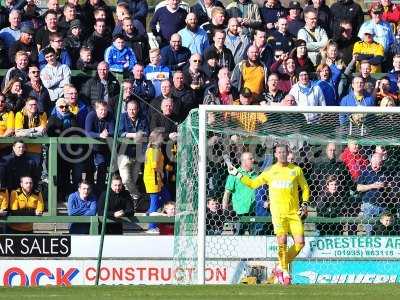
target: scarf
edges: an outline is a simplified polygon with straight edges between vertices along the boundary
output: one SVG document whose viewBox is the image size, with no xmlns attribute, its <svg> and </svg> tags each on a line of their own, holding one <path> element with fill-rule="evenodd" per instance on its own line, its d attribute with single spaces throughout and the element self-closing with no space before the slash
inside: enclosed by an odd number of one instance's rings
<svg viewBox="0 0 400 300">
<path fill-rule="evenodd" d="M 306 95 L 307 96 L 311 94 L 313 86 L 311 80 L 307 86 L 305 86 L 299 83 L 298 84 L 299 89 L 301 93 Z"/>
<path fill-rule="evenodd" d="M 56 109 L 56 117 L 60 120 L 62 121 L 63 127 L 65 129 L 67 129 L 71 127 L 71 114 L 68 110 L 68 112 L 62 112 L 57 106 Z"/>
<path fill-rule="evenodd" d="M 24 118 L 23 128 L 26 129 L 32 128 L 36 127 L 40 125 L 39 114 L 38 112 L 35 113 L 31 115 L 25 110 L 25 108 L 21 111 Z"/>
</svg>

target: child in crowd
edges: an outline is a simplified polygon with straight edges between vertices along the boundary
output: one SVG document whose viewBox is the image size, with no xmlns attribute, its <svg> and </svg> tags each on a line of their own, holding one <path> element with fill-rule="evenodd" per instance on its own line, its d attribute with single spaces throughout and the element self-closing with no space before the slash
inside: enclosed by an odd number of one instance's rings
<svg viewBox="0 0 400 300">
<path fill-rule="evenodd" d="M 93 60 L 92 56 L 92 52 L 90 48 L 86 47 L 82 47 L 80 50 L 79 55 L 79 59 L 77 60 L 76 67 L 80 70 L 84 72 L 92 70 L 96 70 L 97 66 L 97 65 Z"/>
<path fill-rule="evenodd" d="M 176 211 L 175 208 L 175 202 L 171 201 L 167 201 L 164 205 L 161 213 L 156 212 L 149 214 L 152 216 L 164 216 L 171 217 L 175 216 Z M 174 235 L 174 223 L 159 223 L 158 226 L 160 235 Z"/>
<path fill-rule="evenodd" d="M 238 220 L 234 211 L 226 210 L 221 209 L 221 205 L 217 200 L 213 198 L 209 198 L 207 201 L 206 218 L 206 231 L 207 235 L 221 235 L 223 231 L 225 221 L 226 222 L 233 222 Z"/>
<path fill-rule="evenodd" d="M 156 212 L 163 204 L 170 200 L 170 194 L 163 182 L 164 174 L 164 155 L 162 154 L 161 147 L 163 140 L 163 135 L 161 131 L 156 130 L 151 132 L 149 138 L 149 143 L 145 155 L 144 171 L 143 178 L 147 194 L 149 195 L 150 201 L 148 212 L 150 214 Z M 147 232 L 153 234 L 158 234 L 160 231 L 156 223 L 150 223 Z"/>
<path fill-rule="evenodd" d="M 344 216 L 347 210 L 345 197 L 339 193 L 337 177 L 333 175 L 329 175 L 326 179 L 325 188 L 321 192 L 321 194 L 317 201 L 316 209 L 318 216 L 329 218 L 334 218 Z M 321 235 L 339 235 L 343 230 L 343 225 L 334 223 L 328 224 L 318 223 L 317 228 Z"/>
<path fill-rule="evenodd" d="M 131 72 L 133 68 L 137 61 L 135 54 L 131 48 L 125 46 L 125 38 L 122 34 L 118 34 L 114 36 L 112 45 L 106 49 L 104 57 L 105 61 L 109 64 L 110 71 L 122 73 L 127 72 Z"/>
<path fill-rule="evenodd" d="M 398 231 L 399 229 L 395 222 L 394 216 L 390 213 L 389 212 L 386 212 L 382 213 L 378 222 L 374 226 L 372 232 L 372 234 L 377 235 L 398 235 Z"/>
</svg>

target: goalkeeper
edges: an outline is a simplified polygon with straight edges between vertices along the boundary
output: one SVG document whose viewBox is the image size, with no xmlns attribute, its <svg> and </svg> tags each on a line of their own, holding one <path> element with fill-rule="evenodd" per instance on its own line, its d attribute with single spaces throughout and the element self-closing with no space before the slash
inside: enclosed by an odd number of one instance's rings
<svg viewBox="0 0 400 300">
<path fill-rule="evenodd" d="M 254 179 L 248 177 L 241 174 L 233 165 L 229 165 L 228 170 L 229 174 L 236 176 L 240 179 L 242 183 L 254 189 L 265 184 L 269 184 L 269 190 L 270 208 L 274 230 L 277 237 L 278 247 L 278 257 L 279 263 L 275 268 L 273 273 L 280 283 L 288 286 L 291 282 L 291 278 L 288 271 L 288 266 L 299 253 L 304 246 L 304 229 L 302 220 L 307 216 L 307 205 L 309 198 L 309 188 L 301 168 L 291 163 L 287 163 L 288 149 L 287 145 L 278 145 L 275 149 L 275 157 L 277 162 L 267 169 Z M 287 250 L 287 236 L 290 232 L 294 240 L 294 244 Z M 302 203 L 299 207 L 299 185 L 302 191 Z"/>
</svg>

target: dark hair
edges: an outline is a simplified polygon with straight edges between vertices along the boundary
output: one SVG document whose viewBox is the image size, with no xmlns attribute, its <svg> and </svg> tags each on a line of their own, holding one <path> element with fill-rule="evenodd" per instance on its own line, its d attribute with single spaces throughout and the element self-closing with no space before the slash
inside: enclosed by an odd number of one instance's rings
<svg viewBox="0 0 400 300">
<path fill-rule="evenodd" d="M 44 56 L 49 55 L 47 54 L 53 53 L 55 56 L 56 52 L 52 47 L 45 47 L 47 48 L 43 49 L 43 52 Z"/>
<path fill-rule="evenodd" d="M 117 39 L 121 39 L 125 41 L 125 38 L 123 34 L 119 33 L 117 35 L 116 33 L 113 37 L 113 41 L 115 41 Z"/>
<path fill-rule="evenodd" d="M 122 181 L 122 179 L 120 175 L 116 174 L 114 174 L 111 179 L 112 181 L 115 180 Z"/>
<path fill-rule="evenodd" d="M 80 181 L 78 185 L 78 188 L 80 188 L 83 184 L 88 185 L 91 189 L 91 183 L 85 179 L 84 179 Z"/>
<path fill-rule="evenodd" d="M 15 140 L 12 144 L 12 146 L 14 146 L 19 143 L 24 144 L 25 145 L 24 141 L 19 139 L 17 140 Z"/>
<path fill-rule="evenodd" d="M 49 9 L 45 14 L 45 18 L 49 15 L 51 14 L 57 16 L 57 11 L 53 10 L 54 9 Z"/>
</svg>

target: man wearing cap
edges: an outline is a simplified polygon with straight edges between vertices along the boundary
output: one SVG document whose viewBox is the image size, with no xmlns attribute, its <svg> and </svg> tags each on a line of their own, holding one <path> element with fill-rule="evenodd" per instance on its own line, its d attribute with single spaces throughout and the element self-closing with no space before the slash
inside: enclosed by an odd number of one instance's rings
<svg viewBox="0 0 400 300">
<path fill-rule="evenodd" d="M 220 71 L 220 67 L 218 64 L 218 56 L 217 51 L 213 50 L 211 51 L 207 51 L 204 56 L 204 63 L 202 67 L 202 69 L 204 73 L 206 78 L 206 82 L 214 82 L 217 80 L 217 76 L 219 69 Z"/>
<path fill-rule="evenodd" d="M 382 4 L 377 4 L 370 9 L 371 20 L 365 21 L 362 25 L 358 33 L 358 37 L 361 39 L 364 39 L 364 33 L 367 31 L 373 33 L 373 40 L 378 43 L 382 45 L 385 51 L 388 51 L 390 47 L 394 41 L 394 36 L 391 24 L 382 20 L 382 15 L 384 11 Z"/>
<path fill-rule="evenodd" d="M 359 71 L 360 67 L 360 62 L 366 60 L 370 62 L 371 66 L 371 73 L 381 73 L 381 64 L 384 59 L 384 49 L 382 45 L 374 41 L 373 38 L 374 33 L 372 28 L 369 27 L 364 30 L 364 36 L 363 40 L 355 43 L 353 50 L 353 55 L 355 55 L 357 61 L 356 66 L 356 70 Z"/>
<path fill-rule="evenodd" d="M 297 37 L 299 39 L 306 41 L 307 51 L 308 49 L 308 55 L 314 65 L 319 64 L 321 58 L 320 54 L 320 50 L 325 47 L 328 41 L 328 37 L 326 31 L 321 27 L 317 25 L 317 13 L 315 9 L 311 8 L 305 10 L 304 14 L 305 18 L 305 26 L 299 30 Z"/>
<path fill-rule="evenodd" d="M 34 36 L 34 32 L 33 28 L 25 25 L 21 27 L 21 35 L 18 41 L 17 41 L 10 47 L 9 52 L 9 62 L 13 62 L 15 58 L 15 54 L 19 51 L 25 51 L 28 55 L 30 64 L 36 64 L 38 61 L 38 53 L 36 45 L 33 38 Z"/>
<path fill-rule="evenodd" d="M 75 19 L 70 22 L 69 26 L 70 28 L 68 32 L 67 36 L 64 41 L 64 45 L 71 57 L 72 61 L 72 66 L 76 67 L 76 62 L 77 62 L 80 56 L 80 50 L 82 47 L 84 42 L 84 38 L 83 33 L 81 21 L 79 19 Z"/>
<path fill-rule="evenodd" d="M 288 22 L 288 32 L 292 35 L 296 37 L 297 37 L 298 32 L 304 25 L 305 24 L 301 17 L 301 14 L 302 8 L 299 2 L 297 1 L 292 1 L 289 3 L 287 20 Z"/>
<path fill-rule="evenodd" d="M 247 53 L 247 59 L 242 61 L 238 64 L 236 66 L 232 74 L 231 80 L 233 85 L 239 90 L 246 87 L 256 96 L 260 95 L 266 87 L 267 75 L 267 68 L 260 60 L 259 52 L 256 46 L 253 45 L 248 48 Z"/>
<path fill-rule="evenodd" d="M 364 12 L 359 4 L 352 0 L 339 0 L 332 4 L 330 8 L 331 12 L 332 20 L 332 25 L 331 30 L 334 35 L 337 34 L 340 29 L 340 25 L 341 21 L 346 20 L 350 20 L 353 29 L 353 33 L 357 33 L 359 29 L 364 20 Z"/>
</svg>

